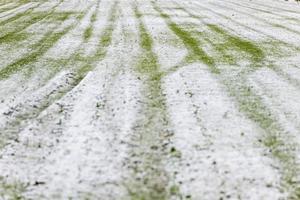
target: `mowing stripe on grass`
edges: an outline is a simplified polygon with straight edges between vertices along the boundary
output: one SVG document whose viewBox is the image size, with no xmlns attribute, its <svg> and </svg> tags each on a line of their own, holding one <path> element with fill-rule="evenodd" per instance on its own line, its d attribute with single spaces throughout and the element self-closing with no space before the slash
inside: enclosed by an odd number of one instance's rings
<svg viewBox="0 0 300 200">
<path fill-rule="evenodd" d="M 26 5 L 28 2 L 19 3 L 21 2 L 17 3 L 14 3 L 10 8 L 8 5 L 8 8 L 4 7 L 6 8 L 2 8 L 5 10 L 1 13 L 0 14 L 0 19 L 6 17 L 10 15 L 13 15 L 16 11 L 17 13 L 19 9 L 23 9 L 21 8 L 28 6 Z"/>
<path fill-rule="evenodd" d="M 255 66 L 260 66 L 265 58 L 265 55 L 261 48 L 260 48 L 255 44 L 247 40 L 241 38 L 237 36 L 234 36 L 226 31 L 220 27 L 216 25 L 212 24 L 207 24 L 207 25 L 210 29 L 216 33 L 219 33 L 221 36 L 227 40 L 227 43 L 224 45 L 228 48 L 226 49 L 230 49 L 230 47 L 234 47 L 246 53 L 251 56 L 252 64 L 252 66 L 257 65 Z"/>
<path fill-rule="evenodd" d="M 85 42 L 87 42 L 90 38 L 91 37 L 93 32 L 93 28 L 94 24 L 97 19 L 97 15 L 99 8 L 99 7 L 101 0 L 98 0 L 95 10 L 90 19 L 90 23 L 88 27 L 86 29 L 83 36 Z"/>
<path fill-rule="evenodd" d="M 154 199 L 161 200 L 169 199 L 173 195 L 180 196 L 179 191 L 175 185 L 171 185 L 170 175 L 165 171 L 163 162 L 171 155 L 166 141 L 169 141 L 172 134 L 170 133 L 165 98 L 162 91 L 162 83 L 163 74 L 160 70 L 157 56 L 152 52 L 153 42 L 151 37 L 142 21 L 142 16 L 137 7 L 134 8 L 135 14 L 138 21 L 138 26 L 140 37 L 140 46 L 142 51 L 135 68 L 136 70 L 144 81 L 144 90 L 145 98 L 141 110 L 141 117 L 137 120 L 133 129 L 134 133 L 132 140 L 134 144 L 129 153 L 130 159 L 129 163 L 131 179 L 126 181 L 126 186 L 132 199 L 137 200 L 150 200 Z"/>
<path fill-rule="evenodd" d="M 51 31 L 47 32 L 43 38 L 37 43 L 33 45 L 31 49 L 35 49 L 34 50 L 23 57 L 5 67 L 0 70 L 0 80 L 6 79 L 10 77 L 13 74 L 19 71 L 25 67 L 27 66 L 27 70 L 30 70 L 27 72 L 31 73 L 32 66 L 28 66 L 29 65 L 34 63 L 35 62 L 43 55 L 60 39 L 67 33 L 72 29 L 74 28 L 77 23 L 74 23 L 61 31 L 57 32 Z M 67 19 L 70 15 L 71 14 L 67 12 L 65 15 L 65 19 Z M 80 14 L 77 18 L 81 19 L 84 16 Z M 58 24 L 57 27 L 59 26 Z"/>
<path fill-rule="evenodd" d="M 118 2 L 114 2 L 114 3 L 111 9 L 109 18 L 106 26 L 100 37 L 98 47 L 94 55 L 90 56 L 83 56 L 79 54 L 74 54 L 74 59 L 78 62 L 82 62 L 82 64 L 76 69 L 75 70 L 79 80 L 80 80 L 85 77 L 87 73 L 93 69 L 96 62 L 102 60 L 106 55 L 108 48 L 111 44 L 112 40 L 112 35 L 115 28 L 116 22 L 118 16 L 117 14 L 118 6 Z"/>
<path fill-rule="evenodd" d="M 269 41 L 258 44 L 234 35 L 233 35 L 219 26 L 212 24 L 205 24 L 200 16 L 193 14 L 185 8 L 181 7 L 178 3 L 176 3 L 182 11 L 186 13 L 191 17 L 200 20 L 204 24 L 212 31 L 215 32 L 212 34 L 217 34 L 226 39 L 226 42 L 221 45 L 214 45 L 214 48 L 221 53 L 221 57 L 224 57 L 225 63 L 230 65 L 231 64 L 235 64 L 240 58 L 236 56 L 228 54 L 226 53 L 235 50 L 237 55 L 243 52 L 250 56 L 251 61 L 253 66 L 260 67 L 267 63 L 263 61 L 267 59 L 266 53 L 269 57 L 271 55 L 279 59 L 283 56 L 292 56 L 291 53 L 285 51 L 280 48 L 288 47 L 293 53 L 297 54 L 299 48 L 294 47 L 290 45 L 276 40 L 274 41 Z M 278 75 L 282 77 L 291 84 L 296 87 L 300 88 L 300 82 L 292 77 L 286 73 L 279 67 L 271 63 L 275 61 L 268 61 L 268 67 L 275 71 Z M 213 42 L 209 37 L 210 32 L 206 34 L 204 33 L 198 33 L 202 38 L 206 38 L 207 41 Z"/>
<path fill-rule="evenodd" d="M 300 168 L 297 162 L 296 164 L 296 156 L 295 154 L 298 146 L 291 136 L 287 135 L 284 130 L 276 119 L 271 113 L 268 107 L 265 106 L 260 96 L 256 95 L 249 85 L 247 87 L 247 80 L 246 76 L 256 68 L 258 64 L 264 61 L 264 53 L 251 44 L 248 50 L 249 43 L 242 40 L 242 46 L 237 38 L 232 39 L 228 34 L 223 32 L 219 27 L 213 26 L 211 28 L 218 33 L 222 33 L 229 41 L 233 41 L 232 45 L 239 49 L 240 48 L 245 49 L 245 51 L 251 55 L 251 65 L 238 74 L 234 69 L 230 72 L 224 73 L 218 69 L 218 74 L 216 71 L 218 60 L 213 57 L 210 57 L 214 62 L 207 62 L 206 59 L 202 60 L 203 56 L 196 57 L 198 61 L 206 63 L 212 73 L 214 73 L 227 88 L 229 94 L 235 98 L 241 112 L 245 113 L 246 116 L 260 126 L 266 133 L 262 136 L 262 143 L 272 154 L 281 165 L 282 182 L 282 186 L 285 191 L 289 193 L 289 199 L 300 199 L 300 186 L 295 177 L 299 177 Z M 171 21 L 170 17 L 166 14 L 153 2 L 152 3 L 154 8 L 166 21 L 169 27 L 195 55 L 196 54 L 202 51 L 194 51 L 195 47 L 191 47 L 190 42 L 191 40 L 199 48 L 200 43 L 198 43 L 193 34 L 181 34 L 187 32 L 178 25 Z"/>
<path fill-rule="evenodd" d="M 33 13 L 29 14 L 28 15 L 29 18 L 24 21 L 20 22 L 16 22 L 16 23 L 12 28 L 12 30 L 9 30 L 2 35 L 0 37 L 0 43 L 2 43 L 20 41 L 20 36 L 21 36 L 26 33 L 21 34 L 19 33 L 28 27 L 34 24 L 39 22 L 44 19 L 52 15 L 57 7 L 64 1 L 62 0 L 54 6 L 50 11 L 46 12 Z M 21 39 L 26 39 L 22 37 L 21 37 Z M 2 30 L 5 31 L 5 30 L 6 29 Z"/>
<path fill-rule="evenodd" d="M 110 11 L 110 15 L 107 24 L 100 37 L 99 40 L 96 51 L 93 55 L 89 56 L 84 56 L 81 51 L 83 51 L 85 46 L 85 41 L 82 42 L 80 46 L 69 58 L 65 59 L 61 59 L 53 61 L 53 67 L 49 70 L 50 78 L 60 71 L 63 67 L 70 68 L 74 72 L 75 76 L 75 85 L 77 85 L 86 75 L 89 71 L 94 69 L 96 63 L 103 59 L 106 55 L 108 48 L 111 44 L 112 39 L 112 35 L 116 24 L 117 16 L 118 2 L 114 2 L 112 7 Z M 76 66 L 75 69 L 71 67 Z"/>
<path fill-rule="evenodd" d="M 29 14 L 36 8 L 38 8 L 41 4 L 42 6 L 43 2 L 40 2 L 38 3 L 34 6 L 30 8 L 23 12 L 19 13 L 8 19 L 0 22 L 0 26 L 2 26 L 9 23 L 16 21 L 18 19 L 28 15 Z"/>
<path fill-rule="evenodd" d="M 258 2 L 251 2 L 252 4 L 256 4 L 261 6 L 270 8 L 274 10 L 277 10 L 279 14 L 280 13 L 283 12 L 281 11 L 288 12 L 294 14 L 300 14 L 300 12 L 296 12 L 300 10 L 295 11 L 295 10 L 284 9 L 284 7 L 279 7 L 281 8 L 273 6 L 270 4 L 266 5 Z"/>
<path fill-rule="evenodd" d="M 218 7 L 220 7 L 224 9 L 225 8 L 231 11 L 234 11 L 241 14 L 257 20 L 264 23 L 273 26 L 271 27 L 275 27 L 283 29 L 288 31 L 292 33 L 294 33 L 298 35 L 300 34 L 300 31 L 298 31 L 288 27 L 281 24 L 270 22 L 270 21 L 265 19 L 249 13 L 242 11 L 239 9 L 235 9 L 232 7 L 225 6 L 224 4 L 221 6 L 215 3 L 211 3 L 214 5 Z"/>
<path fill-rule="evenodd" d="M 204 50 L 199 47 L 200 41 L 193 37 L 191 33 L 181 28 L 175 23 L 173 22 L 167 14 L 163 13 L 161 9 L 154 3 L 152 1 L 152 4 L 154 8 L 166 22 L 169 28 L 182 40 L 183 40 L 183 43 L 189 52 L 188 59 L 194 61 L 201 61 L 205 64 L 209 65 L 214 73 L 219 73 L 219 70 L 215 67 L 215 63 L 214 59 L 207 54 Z"/>
<path fill-rule="evenodd" d="M 252 65 L 255 62 L 257 66 L 260 65 L 265 58 L 265 55 L 262 49 L 256 44 L 240 37 L 231 34 L 227 31 L 226 31 L 222 28 L 221 27 L 214 24 L 205 24 L 210 30 L 214 32 L 213 34 L 217 34 L 216 33 L 221 35 L 221 37 L 225 38 L 227 42 L 218 48 L 220 50 L 229 50 L 233 48 L 237 49 L 244 52 L 249 55 L 250 55 L 252 61 Z M 181 10 L 186 13 L 191 17 L 199 20 L 203 22 L 204 25 L 203 19 L 199 16 L 193 14 L 186 9 L 187 8 L 180 7 Z M 206 37 L 207 37 L 209 41 L 209 33 L 205 36 L 205 34 L 200 32 L 201 36 Z"/>
<path fill-rule="evenodd" d="M 113 4 L 110 14 L 111 13 L 108 23 L 99 40 L 99 44 L 96 52 L 93 56 L 89 57 L 84 57 L 77 51 L 67 59 L 62 60 L 58 60 L 52 65 L 53 67 L 49 70 L 52 76 L 53 76 L 63 68 L 61 67 L 68 67 L 77 66 L 76 68 L 71 70 L 74 72 L 69 83 L 65 86 L 48 95 L 43 99 L 35 107 L 27 108 L 23 111 L 14 115 L 4 128 L 0 130 L 0 132 L 7 133 L 1 137 L 0 142 L 0 149 L 4 147 L 10 139 L 15 139 L 18 135 L 19 129 L 26 125 L 26 123 L 23 123 L 22 127 L 20 127 L 22 122 L 32 119 L 36 118 L 41 112 L 49 107 L 53 102 L 58 100 L 61 98 L 79 84 L 82 79 L 86 76 L 86 74 L 96 66 L 96 62 L 104 58 L 106 54 L 108 48 L 111 43 L 112 39 L 112 34 L 115 26 L 115 22 L 117 18 L 117 2 Z M 63 31 L 65 33 L 76 25 L 71 25 L 58 34 L 62 36 Z M 51 37 L 57 37 L 59 35 L 54 34 L 55 35 Z M 49 32 L 50 38 L 52 33 Z M 33 54 L 31 58 L 34 58 Z M 52 38 L 51 41 L 54 39 Z M 83 18 L 83 16 L 80 17 Z"/>
<path fill-rule="evenodd" d="M 271 34 L 265 32 L 258 28 L 252 27 L 238 21 L 233 18 L 221 13 L 207 7 L 204 7 L 203 4 L 199 4 L 198 2 L 194 3 L 193 1 L 194 4 L 192 5 L 193 9 L 200 9 L 200 8 L 210 12 L 231 22 L 247 30 L 253 31 L 259 35 L 270 38 L 271 42 L 275 43 L 277 44 L 272 46 L 276 49 L 277 47 L 278 49 L 278 45 L 284 46 L 290 49 L 292 49 L 296 51 L 299 51 L 299 47 L 298 47 L 294 44 L 290 44 L 284 41 L 280 40 L 272 35 L 269 35 Z M 196 18 L 202 20 L 201 17 L 201 16 L 193 14 L 189 16 L 196 16 Z M 191 14 L 191 12 L 187 12 L 187 10 L 188 9 L 184 8 L 184 11 Z M 177 5 L 179 5 L 179 3 L 175 2 Z"/>
<path fill-rule="evenodd" d="M 275 17 L 279 16 L 283 18 L 287 18 L 287 16 L 279 13 L 280 12 L 273 13 L 275 12 L 263 9 L 256 7 L 255 8 L 247 5 L 248 4 L 241 4 L 234 2 L 228 2 L 228 3 L 236 5 L 242 7 L 247 8 L 253 10 L 259 11 L 260 12 L 267 13 L 271 15 L 273 16 L 271 17 Z M 299 19 L 294 17 L 292 17 L 288 19 L 292 20 L 296 22 L 299 22 Z"/>
<path fill-rule="evenodd" d="M 2 6 L 7 3 L 2 3 L 1 5 L 2 7 L 0 9 L 0 14 L 4 12 L 6 12 L 14 9 L 18 7 L 19 5 L 20 7 L 20 4 L 10 3 L 13 5 Z"/>
</svg>

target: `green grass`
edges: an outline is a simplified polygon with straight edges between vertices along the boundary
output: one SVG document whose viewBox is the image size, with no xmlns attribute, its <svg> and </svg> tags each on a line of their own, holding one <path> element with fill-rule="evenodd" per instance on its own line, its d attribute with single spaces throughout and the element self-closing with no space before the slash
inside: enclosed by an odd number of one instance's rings
<svg viewBox="0 0 300 200">
<path fill-rule="evenodd" d="M 18 33 L 8 34 L 2 37 L 0 37 L 0 43 L 14 43 L 22 41 L 27 39 L 27 37 L 28 39 L 30 35 L 28 33 L 20 32 L 22 33 Z"/>
<path fill-rule="evenodd" d="M 94 24 L 97 19 L 97 13 L 99 8 L 100 2 L 100 0 L 98 0 L 95 10 L 90 19 L 90 23 L 89 25 L 84 32 L 84 36 L 83 34 L 84 40 L 85 42 L 89 40 L 91 37 L 93 32 L 93 28 Z"/>
<path fill-rule="evenodd" d="M 234 36 L 220 27 L 216 25 L 212 24 L 207 24 L 207 25 L 210 29 L 216 33 L 220 34 L 221 36 L 227 40 L 227 42 L 223 45 L 229 49 L 233 47 L 241 51 L 242 51 L 251 56 L 251 60 L 258 65 L 265 59 L 265 55 L 262 49 L 252 42 L 241 38 L 242 37 Z"/>
<path fill-rule="evenodd" d="M 89 28 L 88 26 L 84 33 L 84 40 L 87 41 L 92 35 L 93 29 L 90 25 Z"/>
<path fill-rule="evenodd" d="M 190 32 L 182 28 L 171 20 L 169 16 L 167 14 L 163 13 L 161 9 L 153 3 L 154 4 L 152 4 L 155 10 L 159 13 L 161 17 L 165 19 L 169 28 L 181 39 L 183 43 L 190 53 L 189 52 L 188 59 L 194 62 L 198 61 L 202 62 L 210 67 L 214 73 L 220 73 L 216 66 L 215 67 L 215 62 L 213 58 L 206 53 L 200 46 L 200 41 L 195 38 Z"/>
</svg>

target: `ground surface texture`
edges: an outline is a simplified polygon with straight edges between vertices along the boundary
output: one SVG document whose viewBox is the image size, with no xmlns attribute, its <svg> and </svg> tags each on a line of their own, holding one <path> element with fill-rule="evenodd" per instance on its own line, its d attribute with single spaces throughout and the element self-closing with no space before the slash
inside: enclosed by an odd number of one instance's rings
<svg viewBox="0 0 300 200">
<path fill-rule="evenodd" d="M 300 200 L 300 14 L 300 5 L 291 1 L 267 0 L 58 0 L 39 1 L 28 0 L 9 0 L 0 2 L 0 200 L 82 199 L 119 200 L 213 200 L 237 199 L 246 200 Z"/>
</svg>

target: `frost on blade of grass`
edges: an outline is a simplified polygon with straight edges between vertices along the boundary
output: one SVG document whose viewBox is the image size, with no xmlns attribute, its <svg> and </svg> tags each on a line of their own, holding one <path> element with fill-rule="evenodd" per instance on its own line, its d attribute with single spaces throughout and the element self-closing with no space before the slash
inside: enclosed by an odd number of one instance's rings
<svg viewBox="0 0 300 200">
<path fill-rule="evenodd" d="M 260 126 L 264 130 L 265 134 L 261 136 L 261 145 L 268 149 L 276 160 L 281 164 L 282 184 L 283 189 L 289 193 L 289 199 L 295 200 L 300 198 L 299 190 L 300 186 L 298 180 L 300 170 L 299 163 L 296 163 L 296 157 L 295 153 L 298 145 L 293 140 L 292 136 L 286 134 L 284 129 L 270 110 L 264 103 L 261 97 L 256 94 L 248 85 L 247 76 L 259 67 L 271 67 L 272 65 L 267 59 L 266 53 L 275 53 L 270 49 L 241 38 L 233 35 L 216 25 L 206 24 L 212 32 L 198 34 L 187 31 L 179 25 L 174 23 L 167 14 L 165 14 L 153 1 L 152 3 L 154 8 L 166 21 L 169 27 L 182 41 L 191 52 L 201 55 L 202 51 L 199 51 L 201 43 L 196 38 L 209 41 L 211 46 L 219 54 L 210 56 L 204 56 L 210 58 L 211 62 L 204 61 L 203 56 L 195 57 L 198 61 L 206 63 L 213 74 L 225 85 L 230 95 L 234 97 L 241 112 L 245 113 L 246 116 Z M 235 55 L 231 53 L 229 58 L 225 64 L 230 65 L 232 61 L 249 60 L 250 64 L 245 67 L 230 68 L 223 71 L 223 69 L 217 69 L 217 74 L 215 68 L 221 61 L 219 55 L 225 54 L 230 51 L 234 51 Z M 226 42 L 220 43 L 209 40 L 212 38 L 219 38 Z M 245 57 L 239 57 L 241 52 L 245 53 Z M 277 45 L 275 50 L 278 51 Z"/>
</svg>

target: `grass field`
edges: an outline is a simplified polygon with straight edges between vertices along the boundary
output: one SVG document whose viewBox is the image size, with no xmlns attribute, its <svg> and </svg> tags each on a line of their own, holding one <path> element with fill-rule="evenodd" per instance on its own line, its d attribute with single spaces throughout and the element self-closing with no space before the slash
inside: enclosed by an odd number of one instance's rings
<svg viewBox="0 0 300 200">
<path fill-rule="evenodd" d="M 57 0 L 0 0 L 0 200 L 57 200 L 64 199 L 139 200 L 300 200 L 300 5 L 293 1 L 264 0 Z"/>
</svg>

